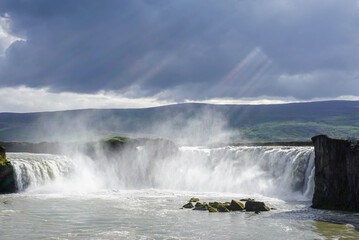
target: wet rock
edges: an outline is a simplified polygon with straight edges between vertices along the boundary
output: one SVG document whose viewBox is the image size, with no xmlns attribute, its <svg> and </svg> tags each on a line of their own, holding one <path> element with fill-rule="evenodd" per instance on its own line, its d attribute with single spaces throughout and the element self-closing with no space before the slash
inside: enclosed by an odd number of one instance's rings
<svg viewBox="0 0 359 240">
<path fill-rule="evenodd" d="M 222 203 L 218 202 L 211 202 L 209 203 L 211 207 L 218 208 L 220 206 L 226 206 Z"/>
<path fill-rule="evenodd" d="M 210 207 L 208 209 L 209 212 L 217 212 L 216 208 Z"/>
<path fill-rule="evenodd" d="M 195 208 L 196 207 L 203 205 L 202 203 L 198 202 L 195 204 Z"/>
<path fill-rule="evenodd" d="M 229 212 L 231 211 L 224 206 L 219 206 L 217 209 L 218 212 Z"/>
<path fill-rule="evenodd" d="M 199 202 L 199 198 L 192 197 L 189 201 L 190 202 Z"/>
<path fill-rule="evenodd" d="M 188 203 L 184 205 L 183 204 L 183 208 L 193 208 L 194 207 L 192 203 L 188 202 L 190 203 Z"/>
<path fill-rule="evenodd" d="M 266 206 L 264 202 L 252 201 L 247 201 L 245 204 L 245 210 L 248 211 L 270 211 L 270 208 Z"/>
<path fill-rule="evenodd" d="M 240 199 L 240 201 L 246 201 L 244 202 L 249 201 L 256 201 L 254 199 L 250 198 L 243 198 L 245 199 Z"/>
<path fill-rule="evenodd" d="M 241 203 L 237 201 L 233 200 L 232 200 L 230 204 L 227 208 L 232 211 L 240 211 L 244 210 L 244 205 Z"/>
<path fill-rule="evenodd" d="M 207 206 L 201 204 L 201 205 L 196 206 L 193 210 L 197 210 L 204 211 L 208 210 Z"/>
</svg>

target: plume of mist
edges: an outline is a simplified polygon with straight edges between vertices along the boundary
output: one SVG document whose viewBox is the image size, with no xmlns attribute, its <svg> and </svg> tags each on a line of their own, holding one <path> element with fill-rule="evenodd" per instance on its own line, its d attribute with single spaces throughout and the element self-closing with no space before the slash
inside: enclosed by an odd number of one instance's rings
<svg viewBox="0 0 359 240">
<path fill-rule="evenodd" d="M 158 121 L 150 127 L 150 132 L 158 136 L 173 140 L 175 142 L 180 145 L 205 145 L 217 143 L 228 143 L 234 141 L 238 141 L 241 137 L 239 130 L 230 129 L 228 121 L 223 113 L 214 110 L 209 108 L 204 108 L 192 114 L 184 113 L 179 113 L 167 119 L 160 121 Z"/>
<path fill-rule="evenodd" d="M 30 134 L 35 141 L 83 142 L 90 141 L 95 141 L 107 137 L 119 136 L 140 137 L 163 138 L 169 139 L 180 145 L 206 145 L 216 143 L 227 143 L 235 141 L 239 142 L 242 138 L 238 129 L 230 129 L 228 120 L 223 112 L 217 111 L 207 106 L 194 108 L 189 107 L 181 109 L 150 109 L 153 111 L 139 110 L 82 110 L 47 113 L 43 114 L 37 120 Z"/>
</svg>

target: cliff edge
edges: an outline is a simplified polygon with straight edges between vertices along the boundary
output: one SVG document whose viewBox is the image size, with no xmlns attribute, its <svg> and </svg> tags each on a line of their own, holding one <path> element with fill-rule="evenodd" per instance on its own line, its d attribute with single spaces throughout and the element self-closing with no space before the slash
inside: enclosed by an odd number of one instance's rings
<svg viewBox="0 0 359 240">
<path fill-rule="evenodd" d="M 0 193 L 13 193 L 17 190 L 15 182 L 15 173 L 12 165 L 6 158 L 6 152 L 4 147 L 0 146 Z"/>
<path fill-rule="evenodd" d="M 359 211 L 359 144 L 353 141 L 338 139 L 332 139 L 325 135 L 319 135 L 312 138 L 315 151 L 315 188 L 312 203 L 313 208 L 338 210 Z"/>
</svg>

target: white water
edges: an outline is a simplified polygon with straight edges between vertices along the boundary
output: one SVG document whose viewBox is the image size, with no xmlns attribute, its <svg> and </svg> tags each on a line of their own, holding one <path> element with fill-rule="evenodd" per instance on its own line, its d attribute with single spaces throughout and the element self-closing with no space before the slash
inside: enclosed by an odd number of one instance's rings
<svg viewBox="0 0 359 240">
<path fill-rule="evenodd" d="M 181 147 L 177 154 L 164 157 L 157 157 L 152 154 L 152 149 L 144 147 L 137 147 L 135 154 L 121 155 L 111 159 L 99 158 L 94 160 L 78 153 L 74 154 L 71 158 L 63 156 L 44 154 L 9 153 L 8 157 L 15 167 L 18 188 L 22 191 L 48 191 L 52 192 L 75 191 L 96 191 L 106 189 L 142 189 L 147 188 L 166 189 L 204 192 L 232 192 L 246 194 L 257 194 L 284 199 L 309 199 L 313 192 L 313 178 L 309 177 L 313 174 L 314 158 L 313 149 L 309 147 L 230 147 L 216 148 L 194 147 Z"/>
<path fill-rule="evenodd" d="M 25 239 L 178 239 L 343 239 L 359 239 L 359 233 L 355 230 L 359 225 L 358 214 L 310 209 L 309 205 L 313 189 L 313 149 L 309 147 L 227 147 L 221 148 L 181 147 L 177 154 L 165 156 L 145 147 L 139 147 L 133 152 L 129 151 L 108 159 L 98 157 L 92 160 L 80 153 L 73 153 L 70 157 L 46 154 L 8 153 L 8 158 L 15 167 L 18 185 L 22 191 L 18 194 L 0 195 L 0 240 Z M 247 212 L 213 213 L 180 209 L 192 196 L 199 197 L 201 201 L 228 201 L 245 197 L 251 197 L 277 209 L 257 214 Z"/>
</svg>

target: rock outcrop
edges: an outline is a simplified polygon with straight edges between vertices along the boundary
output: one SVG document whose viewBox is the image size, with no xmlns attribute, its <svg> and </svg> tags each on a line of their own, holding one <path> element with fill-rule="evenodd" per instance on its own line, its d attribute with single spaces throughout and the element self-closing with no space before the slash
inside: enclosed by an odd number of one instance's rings
<svg viewBox="0 0 359 240">
<path fill-rule="evenodd" d="M 260 213 L 262 211 L 270 211 L 270 208 L 266 206 L 264 202 L 253 201 L 255 200 L 250 198 L 249 199 L 242 199 L 246 201 L 245 207 L 241 202 L 234 200 L 230 202 L 223 202 L 225 203 L 217 202 L 210 202 L 207 204 L 206 202 L 200 203 L 198 198 L 191 198 L 188 203 L 182 206 L 182 208 L 190 208 L 193 210 L 199 210 L 213 212 L 232 212 L 236 211 L 245 212 L 243 211 Z M 196 202 L 195 207 L 191 202 Z"/>
<path fill-rule="evenodd" d="M 359 211 L 359 146 L 357 142 L 353 141 L 338 139 L 332 139 L 325 135 L 320 135 L 312 138 L 315 150 L 315 191 L 313 197 L 312 204 L 312 208 L 354 211 Z"/>
<path fill-rule="evenodd" d="M 245 206 L 246 211 L 248 212 L 252 211 L 256 212 L 265 211 L 270 211 L 270 208 L 266 206 L 264 202 L 254 201 L 246 201 Z"/>
<path fill-rule="evenodd" d="M 8 160 L 7 162 L 5 148 L 4 149 L 1 145 L 0 147 L 0 193 L 12 193 L 16 192 L 15 175 L 15 173 L 12 165 Z"/>
</svg>

